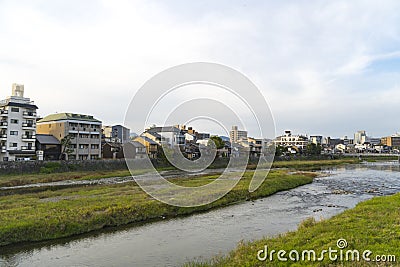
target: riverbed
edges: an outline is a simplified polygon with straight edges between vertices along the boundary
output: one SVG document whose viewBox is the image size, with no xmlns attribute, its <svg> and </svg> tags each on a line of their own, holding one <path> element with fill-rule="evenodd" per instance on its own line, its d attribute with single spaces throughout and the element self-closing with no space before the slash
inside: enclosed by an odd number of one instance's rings
<svg viewBox="0 0 400 267">
<path fill-rule="evenodd" d="M 354 206 L 360 202 L 376 196 L 390 195 L 400 191 L 400 166 L 398 162 L 380 162 L 351 165 L 329 169 L 325 169 L 320 177 L 316 178 L 313 183 L 264 198 L 185 217 L 144 224 L 134 224 L 122 227 L 108 229 L 72 238 L 6 247 L 0 250 L 0 266 L 179 266 L 190 260 L 197 259 L 206 259 L 218 254 L 225 253 L 234 248 L 240 240 L 248 240 L 259 239 L 265 236 L 274 236 L 291 230 L 295 230 L 300 222 L 309 217 L 313 217 L 318 220 L 326 219 Z"/>
</svg>

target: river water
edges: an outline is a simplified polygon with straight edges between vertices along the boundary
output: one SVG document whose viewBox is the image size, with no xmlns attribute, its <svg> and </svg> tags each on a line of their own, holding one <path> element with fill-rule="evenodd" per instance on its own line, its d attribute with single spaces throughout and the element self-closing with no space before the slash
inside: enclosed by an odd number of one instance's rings
<svg viewBox="0 0 400 267">
<path fill-rule="evenodd" d="M 323 176 L 316 178 L 313 183 L 287 191 L 278 193 L 269 197 L 251 202 L 251 201 L 190 216 L 144 224 L 138 224 L 106 230 L 73 238 L 2 248 L 0 252 L 0 266 L 162 266 L 179 266 L 190 260 L 197 259 L 206 259 L 218 254 L 225 253 L 234 248 L 240 240 L 260 239 L 264 236 L 273 236 L 291 230 L 295 230 L 300 222 L 306 218 L 313 217 L 319 220 L 328 218 L 354 206 L 361 201 L 377 196 L 393 194 L 400 191 L 400 167 L 398 162 L 384 162 L 353 165 L 331 169 L 326 169 Z"/>
</svg>

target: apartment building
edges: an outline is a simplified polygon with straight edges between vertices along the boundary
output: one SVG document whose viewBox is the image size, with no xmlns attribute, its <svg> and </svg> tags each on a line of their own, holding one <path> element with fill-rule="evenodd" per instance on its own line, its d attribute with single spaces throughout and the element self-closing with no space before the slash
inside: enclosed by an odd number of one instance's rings
<svg viewBox="0 0 400 267">
<path fill-rule="evenodd" d="M 105 140 L 109 142 L 122 143 L 126 143 L 130 141 L 130 129 L 125 127 L 121 125 L 115 125 L 111 126 L 103 126 L 102 129 L 102 136 Z"/>
<path fill-rule="evenodd" d="M 155 134 L 161 136 L 160 141 L 161 139 L 161 144 L 170 146 L 171 147 L 177 146 L 182 146 L 186 144 L 185 136 L 183 132 L 179 127 L 180 126 L 171 126 L 155 127 L 155 126 L 146 130 L 145 133 L 147 132 L 153 135 Z"/>
<path fill-rule="evenodd" d="M 88 160 L 101 158 L 101 136 L 102 122 L 89 115 L 66 113 L 59 113 L 55 114 L 52 114 L 45 117 L 37 122 L 37 134 L 50 134 L 57 138 L 60 142 L 66 136 L 71 136 L 70 150 L 67 156 L 68 159 Z"/>
<path fill-rule="evenodd" d="M 246 140 L 247 142 L 247 131 L 241 130 L 238 129 L 238 126 L 232 126 L 232 130 L 230 132 L 230 142 L 233 143 L 238 143 L 240 141 Z"/>
<path fill-rule="evenodd" d="M 307 137 L 303 135 L 292 135 L 292 134 L 290 130 L 286 130 L 283 136 L 278 136 L 274 141 L 277 146 L 290 147 L 295 147 L 303 149 L 304 148 L 309 144 L 309 141 Z"/>
<path fill-rule="evenodd" d="M 381 140 L 382 145 L 388 146 L 394 148 L 392 147 L 399 148 L 400 148 L 400 135 L 391 135 L 393 136 L 383 137 Z"/>
<path fill-rule="evenodd" d="M 18 84 L 12 84 L 12 95 L 4 100 L 0 101 L 0 161 L 9 161 L 31 159 L 35 156 L 36 115 L 36 110 L 39 108 L 28 98 L 24 97 L 24 85 Z"/>
</svg>

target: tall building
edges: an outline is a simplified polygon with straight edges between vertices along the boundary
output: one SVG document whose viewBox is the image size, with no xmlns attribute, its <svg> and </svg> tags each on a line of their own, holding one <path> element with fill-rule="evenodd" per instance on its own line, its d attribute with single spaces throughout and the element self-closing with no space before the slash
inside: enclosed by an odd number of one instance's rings
<svg viewBox="0 0 400 267">
<path fill-rule="evenodd" d="M 4 100 L 0 101 L 0 161 L 9 161 L 31 159 L 35 156 L 36 120 L 37 116 L 36 111 L 39 108 L 28 98 L 24 97 L 24 85 L 18 84 L 12 84 L 12 95 Z"/>
<path fill-rule="evenodd" d="M 56 114 L 52 114 L 45 117 L 37 122 L 37 130 L 38 134 L 50 134 L 57 138 L 60 142 L 65 136 L 71 136 L 70 151 L 68 154 L 68 159 L 73 159 L 84 160 L 101 158 L 101 136 L 102 122 L 89 115 L 66 113 L 58 113 Z"/>
<path fill-rule="evenodd" d="M 121 125 L 115 125 L 111 126 L 103 126 L 102 129 L 102 138 L 109 142 L 120 143 L 125 143 L 129 142 L 130 138 L 130 129 L 127 128 Z"/>
<path fill-rule="evenodd" d="M 364 144 L 366 141 L 367 137 L 366 132 L 362 130 L 363 131 L 357 131 L 354 135 L 354 144 Z"/>
<path fill-rule="evenodd" d="M 231 143 L 238 143 L 239 141 L 246 140 L 247 142 L 247 131 L 241 130 L 238 129 L 238 126 L 232 126 L 232 130 L 230 132 L 230 139 Z"/>
<path fill-rule="evenodd" d="M 113 126 L 112 127 L 112 137 L 117 139 L 120 143 L 125 143 L 129 142 L 130 138 L 130 129 L 127 128 L 121 125 L 115 125 Z"/>
</svg>

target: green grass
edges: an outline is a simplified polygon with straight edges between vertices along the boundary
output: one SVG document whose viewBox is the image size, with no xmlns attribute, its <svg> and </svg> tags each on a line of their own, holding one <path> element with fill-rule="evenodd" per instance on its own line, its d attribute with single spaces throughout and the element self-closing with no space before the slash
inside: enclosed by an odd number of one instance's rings
<svg viewBox="0 0 400 267">
<path fill-rule="evenodd" d="M 115 185 L 82 186 L 51 191 L 50 190 L 37 193 L 23 193 L 0 197 L 0 245 L 4 245 L 27 241 L 35 241 L 65 237 L 80 234 L 110 226 L 116 226 L 136 222 L 158 219 L 162 217 L 171 217 L 203 211 L 251 199 L 267 196 L 276 192 L 289 189 L 312 182 L 315 173 L 289 173 L 283 170 L 276 170 L 270 172 L 266 180 L 258 190 L 252 193 L 248 193 L 248 188 L 253 172 L 248 170 L 234 189 L 223 198 L 211 204 L 192 208 L 183 208 L 171 206 L 158 202 L 147 195 L 134 183 Z M 214 175 L 194 177 L 184 179 L 170 179 L 175 183 L 187 186 L 195 186 L 208 183 L 218 177 Z M 79 177 L 88 177 L 89 173 Z"/>
<path fill-rule="evenodd" d="M 383 197 L 376 197 L 370 200 L 360 203 L 353 209 L 347 210 L 342 213 L 327 220 L 316 222 L 312 219 L 305 220 L 299 227 L 297 231 L 284 234 L 274 238 L 265 238 L 257 241 L 247 242 L 241 242 L 236 249 L 232 251 L 226 256 L 218 256 L 206 262 L 191 262 L 184 266 L 200 266 L 204 267 L 213 266 L 223 267 L 232 266 L 344 266 L 398 266 L 400 261 L 400 194 L 395 195 Z M 267 245 L 269 249 L 284 250 L 288 252 L 294 249 L 300 251 L 314 249 L 317 253 L 317 257 L 321 251 L 330 247 L 333 249 L 338 249 L 336 245 L 337 240 L 343 238 L 347 240 L 348 246 L 343 251 L 358 249 L 361 255 L 364 250 L 369 250 L 374 253 L 369 257 L 373 260 L 376 255 L 395 255 L 397 262 L 385 263 L 371 263 L 368 265 L 365 261 L 355 262 L 331 262 L 327 256 L 323 262 L 300 261 L 298 262 L 279 262 L 276 258 L 272 262 L 268 260 L 262 262 L 257 259 L 257 252 L 262 249 Z"/>
<path fill-rule="evenodd" d="M 15 186 L 37 183 L 42 183 L 69 180 L 91 180 L 114 177 L 122 177 L 131 175 L 129 171 L 125 169 L 108 171 L 104 170 L 100 171 L 84 171 L 62 172 L 57 173 L 52 171 L 59 165 L 55 164 L 43 168 L 42 173 L 34 174 L 22 174 L 4 175 L 0 176 L 0 187 Z M 359 163 L 359 159 L 351 159 L 325 160 L 301 160 L 283 161 L 273 162 L 273 168 L 289 168 L 299 170 L 318 170 L 322 167 L 327 166 L 332 166 L 355 163 Z M 167 170 L 173 170 L 173 167 L 165 167 L 156 169 L 160 171 Z M 247 169 L 254 169 L 256 165 L 249 165 Z M 134 173 L 138 175 L 144 172 L 139 170 Z"/>
<path fill-rule="evenodd" d="M 287 168 L 303 170 L 318 170 L 323 167 L 335 166 L 339 165 L 348 164 L 353 164 L 360 163 L 360 160 L 356 158 L 348 158 L 346 159 L 322 160 L 302 160 L 280 161 L 276 161 L 274 162 L 272 167 L 275 168 Z"/>
</svg>

